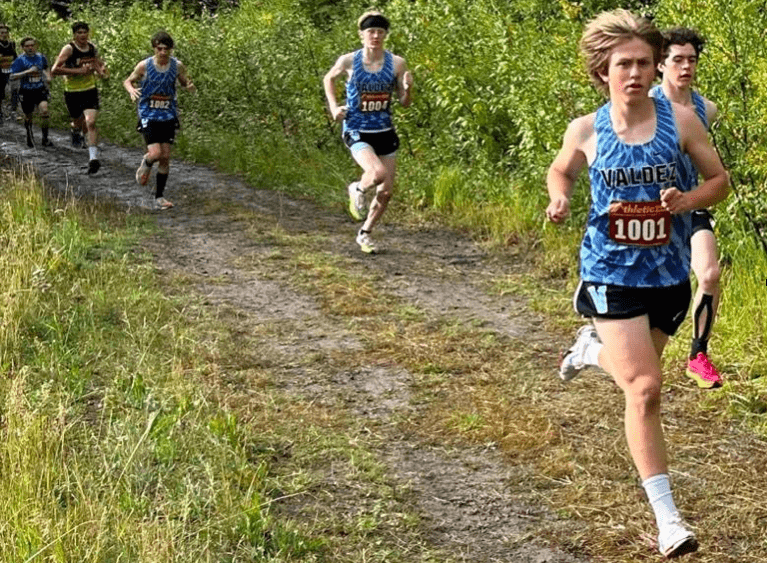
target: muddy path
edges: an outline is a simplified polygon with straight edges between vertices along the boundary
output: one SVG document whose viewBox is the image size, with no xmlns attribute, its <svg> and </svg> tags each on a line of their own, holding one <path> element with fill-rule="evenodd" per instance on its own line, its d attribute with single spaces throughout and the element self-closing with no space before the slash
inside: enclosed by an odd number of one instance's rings
<svg viewBox="0 0 767 563">
<path fill-rule="evenodd" d="M 176 204 L 172 210 L 154 213 L 161 234 L 146 244 L 162 274 L 188 276 L 208 307 L 227 307 L 238 312 L 238 322 L 255 326 L 264 323 L 292 323 L 282 339 L 268 342 L 270 357 L 282 362 L 279 371 L 284 389 L 315 396 L 317 402 L 331 406 L 341 404 L 361 417 L 368 417 L 384 435 L 390 419 L 413 407 L 409 400 L 410 373 L 391 365 L 368 365 L 328 375 L 307 372 L 295 358 L 320 351 L 359 349 L 360 343 L 344 322 L 324 314 L 314 299 L 274 275 L 264 276 L 241 256 L 259 257 L 273 250 L 245 235 L 241 219 L 232 211 L 242 207 L 269 218 L 290 233 L 320 233 L 330 241 L 333 251 L 352 261 L 355 268 L 375 275 L 381 289 L 436 315 L 475 321 L 490 330 L 532 342 L 552 355 L 552 370 L 560 343 L 542 329 L 542 322 L 517 298 L 492 296 L 482 289 L 490 278 L 510 266 L 501 259 L 489 256 L 465 238 L 444 230 L 404 228 L 391 219 L 378 231 L 387 251 L 377 256 L 362 255 L 354 242 L 354 224 L 339 210 L 324 210 L 309 202 L 289 199 L 278 192 L 258 189 L 207 168 L 173 161 L 166 197 Z M 525 491 L 524 472 L 504 461 L 493 448 L 447 449 L 427 445 L 391 430 L 380 443 L 379 458 L 393 478 L 409 488 L 412 509 L 420 515 L 424 534 L 434 546 L 451 554 L 456 562 L 571 563 L 588 561 L 536 538 L 551 537 L 550 530 L 571 527 L 574 535 L 583 531 L 575 521 L 561 521 L 537 503 L 534 491 Z M 65 132 L 52 132 L 53 147 L 27 149 L 21 125 L 6 122 L 0 129 L 1 152 L 33 166 L 44 180 L 56 189 L 82 197 L 90 196 L 115 202 L 128 212 L 153 213 L 151 192 L 137 185 L 134 178 L 140 151 L 103 144 L 100 172 L 87 176 L 87 151 L 72 148 Z M 321 502 L 341 510 L 356 502 L 353 491 L 344 491 L 342 483 L 329 483 Z M 306 510 L 306 506 L 285 506 L 294 515 Z"/>
</svg>

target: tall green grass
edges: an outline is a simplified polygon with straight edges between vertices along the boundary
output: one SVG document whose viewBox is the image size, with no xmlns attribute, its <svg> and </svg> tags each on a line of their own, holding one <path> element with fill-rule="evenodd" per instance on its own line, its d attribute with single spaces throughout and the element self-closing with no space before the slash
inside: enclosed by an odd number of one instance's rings
<svg viewBox="0 0 767 563">
<path fill-rule="evenodd" d="M 462 228 L 489 246 L 521 248 L 542 279 L 566 279 L 572 286 L 577 276 L 578 246 L 589 200 L 585 181 L 576 188 L 572 217 L 563 227 L 544 222 L 546 165 L 553 159 L 568 119 L 594 110 L 601 101 L 589 85 L 577 54 L 577 39 L 591 10 L 612 7 L 611 2 L 568 7 L 537 1 L 499 6 L 494 2 L 461 2 L 453 0 L 425 3 L 391 0 L 384 8 L 394 21 L 388 45 L 407 59 L 415 77 L 413 106 L 393 109 L 401 142 L 395 198 L 383 221 L 439 221 Z M 339 126 L 328 121 L 320 79 L 338 55 L 360 46 L 352 23 L 365 6 L 353 1 L 337 3 L 332 15 L 320 22 L 310 3 L 243 0 L 239 8 L 210 17 L 189 18 L 175 5 L 159 10 L 148 2 L 124 6 L 83 5 L 74 16 L 91 22 L 93 36 L 113 74 L 101 84 L 103 107 L 99 122 L 103 134 L 118 143 L 141 144 L 134 128 L 136 111 L 120 84 L 139 59 L 149 54 L 149 37 L 157 28 L 167 28 L 177 39 L 176 55 L 186 63 L 199 91 L 195 95 L 179 92 L 183 126 L 175 150 L 175 156 L 195 160 L 241 175 L 260 187 L 280 190 L 341 208 L 346 186 L 359 172 L 340 141 Z M 729 201 L 721 206 L 729 224 L 719 233 L 726 262 L 722 304 L 712 346 L 721 351 L 729 373 L 740 378 L 754 377 L 763 371 L 764 328 L 761 317 L 765 255 Z M 728 74 L 727 37 L 740 41 L 758 21 L 718 0 L 710 6 L 725 9 L 734 22 L 731 30 L 712 28 L 711 62 L 700 70 L 702 83 L 721 98 L 722 118 L 716 135 L 728 139 L 741 117 L 757 124 L 761 120 L 725 110 L 734 104 L 759 110 L 763 100 L 730 96 Z M 3 4 L 2 12 L 14 31 L 22 29 L 42 38 L 42 48 L 52 57 L 71 35 L 68 24 L 51 16 L 35 17 L 34 3 L 14 1 Z M 65 112 L 56 81 L 52 105 L 61 126 L 66 125 Z M 657 5 L 665 26 L 679 9 L 664 0 Z M 745 167 L 741 153 L 733 155 L 733 166 Z M 737 2 L 747 12 L 758 12 L 751 3 Z M 562 303 L 555 301 L 550 310 L 560 316 Z M 761 48 L 759 42 L 749 42 L 749 51 Z M 752 304 L 754 313 L 746 313 L 742 303 Z M 757 193 L 744 201 L 759 200 Z"/>
<path fill-rule="evenodd" d="M 279 486 L 270 473 L 268 457 L 257 454 L 258 430 L 245 424 L 215 400 L 205 378 L 219 361 L 217 343 L 207 338 L 206 319 L 195 315 L 185 302 L 164 295 L 151 263 L 130 251 L 138 236 L 148 236 L 150 227 L 139 218 L 47 197 L 30 173 L 0 170 L 0 274 L 4 282 L 0 290 L 0 356 L 2 363 L 0 397 L 0 560 L 9 562 L 44 561 L 136 561 L 273 561 L 310 560 L 322 545 L 302 535 L 286 521 L 276 522 L 269 513 L 275 495 L 292 493 L 290 484 Z"/>
</svg>

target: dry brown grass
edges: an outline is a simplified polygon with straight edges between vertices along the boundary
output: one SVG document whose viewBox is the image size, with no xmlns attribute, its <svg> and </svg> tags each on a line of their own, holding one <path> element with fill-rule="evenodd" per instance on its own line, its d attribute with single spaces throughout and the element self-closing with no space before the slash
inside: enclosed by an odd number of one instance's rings
<svg viewBox="0 0 767 563">
<path fill-rule="evenodd" d="M 309 250 L 286 257 L 297 283 L 316 293 L 326 311 L 347 317 L 366 346 L 358 361 L 392 363 L 406 368 L 415 377 L 414 400 L 419 406 L 418 415 L 401 423 L 402 430 L 429 443 L 494 445 L 504 453 L 510 464 L 523 468 L 524 476 L 517 487 L 535 491 L 535 498 L 564 518 L 579 519 L 583 532 L 564 536 L 553 530 L 548 540 L 601 562 L 656 561 L 654 521 L 627 449 L 623 429 L 623 396 L 613 382 L 601 371 L 587 371 L 570 384 L 563 384 L 556 376 L 558 347 L 568 340 L 573 322 L 551 317 L 545 324 L 560 336 L 540 335 L 522 342 L 461 321 L 436 317 L 375 290 L 377 281 L 357 271 L 352 263 Z M 665 375 L 663 418 L 677 503 L 698 534 L 702 550 L 687 560 L 704 563 L 767 562 L 767 511 L 761 498 L 767 487 L 767 444 L 744 425 L 727 416 L 728 390 L 700 391 L 682 378 L 680 362 L 670 362 Z M 364 309 L 349 308 L 349 302 L 365 301 Z M 502 279 L 493 288 L 504 290 Z"/>
</svg>

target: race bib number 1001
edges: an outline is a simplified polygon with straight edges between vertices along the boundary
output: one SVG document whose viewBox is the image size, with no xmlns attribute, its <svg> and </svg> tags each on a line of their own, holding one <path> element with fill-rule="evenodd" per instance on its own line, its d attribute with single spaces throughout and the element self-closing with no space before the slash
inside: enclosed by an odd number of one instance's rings
<svg viewBox="0 0 767 563">
<path fill-rule="evenodd" d="M 670 240 L 671 224 L 671 215 L 669 211 L 664 209 L 660 201 L 640 202 L 631 202 L 613 201 L 609 209 L 609 235 L 611 239 L 620 244 L 639 246 L 659 246 L 668 244 Z"/>
</svg>

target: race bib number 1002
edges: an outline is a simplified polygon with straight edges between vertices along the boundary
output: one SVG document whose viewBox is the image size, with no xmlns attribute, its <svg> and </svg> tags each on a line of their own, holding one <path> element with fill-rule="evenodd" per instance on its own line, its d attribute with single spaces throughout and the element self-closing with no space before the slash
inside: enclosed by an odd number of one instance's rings
<svg viewBox="0 0 767 563">
<path fill-rule="evenodd" d="M 166 95 L 151 95 L 149 102 L 149 107 L 153 109 L 170 109 L 171 105 L 171 97 Z"/>
<path fill-rule="evenodd" d="M 613 201 L 609 209 L 609 235 L 611 239 L 620 244 L 639 246 L 659 246 L 668 244 L 670 240 L 671 224 L 671 215 L 669 211 L 664 209 L 660 201 L 640 202 L 633 202 Z"/>
</svg>

